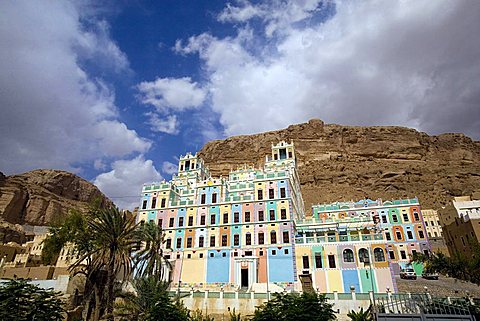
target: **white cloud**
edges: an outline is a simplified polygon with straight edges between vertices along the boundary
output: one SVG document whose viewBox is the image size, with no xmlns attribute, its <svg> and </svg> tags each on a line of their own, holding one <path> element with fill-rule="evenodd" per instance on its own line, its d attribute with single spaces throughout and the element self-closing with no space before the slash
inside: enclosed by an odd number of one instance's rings
<svg viewBox="0 0 480 321">
<path fill-rule="evenodd" d="M 405 125 L 432 133 L 455 131 L 464 132 L 478 139 L 480 134 L 480 43 L 478 36 L 480 29 L 480 1 L 423 0 L 390 2 L 374 1 L 340 1 L 335 4 L 334 15 L 326 21 L 322 17 L 330 14 L 332 3 L 306 0 L 299 2 L 267 1 L 257 5 L 242 2 L 237 7 L 229 6 L 219 16 L 219 20 L 241 22 L 238 37 L 217 38 L 208 33 L 192 37 L 185 43 L 177 41 L 175 51 L 182 54 L 199 53 L 208 80 L 204 86 L 210 93 L 213 110 L 218 113 L 227 135 L 251 133 L 280 128 L 315 117 L 330 122 L 357 125 Z M 259 36 L 245 37 L 250 31 L 249 20 L 256 17 L 262 19 L 266 40 Z"/>
<path fill-rule="evenodd" d="M 179 133 L 178 123 L 176 115 L 161 116 L 158 114 L 153 112 L 145 113 L 149 118 L 148 123 L 152 131 L 165 133 L 175 135 Z"/>
<path fill-rule="evenodd" d="M 0 37 L 2 44 L 0 48 L 0 104 L 1 108 L 0 127 L 0 168 L 7 173 L 20 172 L 40 167 L 76 170 L 80 163 L 92 162 L 102 156 L 111 157 L 121 157 L 137 152 L 144 153 L 150 146 L 150 142 L 140 137 L 118 120 L 118 110 L 114 103 L 115 94 L 104 81 L 89 74 L 82 67 L 82 63 L 92 59 L 98 68 L 115 72 L 129 72 L 128 60 L 115 43 L 109 38 L 108 25 L 103 21 L 96 21 L 93 16 L 83 17 L 76 6 L 70 2 L 2 1 L 0 5 L 2 16 L 0 23 Z"/>
<path fill-rule="evenodd" d="M 166 161 L 164 161 L 162 165 L 162 172 L 168 175 L 170 175 L 174 174 L 178 172 L 178 166 L 170 162 Z"/>
<path fill-rule="evenodd" d="M 112 165 L 112 170 L 108 172 L 98 175 L 93 183 L 105 194 L 112 199 L 117 206 L 124 209 L 128 209 L 132 210 L 134 207 L 139 205 L 139 201 L 143 184 L 148 182 L 159 181 L 163 179 L 159 172 L 156 169 L 151 160 L 145 160 L 142 155 L 129 160 L 121 160 L 115 161 Z"/>
<path fill-rule="evenodd" d="M 141 95 L 140 99 L 143 104 L 147 104 L 155 106 L 160 111 L 170 110 L 168 109 L 179 111 L 191 108 L 197 108 L 202 104 L 206 97 L 206 93 L 204 89 L 200 88 L 196 82 L 192 82 L 191 78 L 187 77 L 181 78 L 159 78 L 152 82 L 141 82 L 137 87 Z"/>
</svg>

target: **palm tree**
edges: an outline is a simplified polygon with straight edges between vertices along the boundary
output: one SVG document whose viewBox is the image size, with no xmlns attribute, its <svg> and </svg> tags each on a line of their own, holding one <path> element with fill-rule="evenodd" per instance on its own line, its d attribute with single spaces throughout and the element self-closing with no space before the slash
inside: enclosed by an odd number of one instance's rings
<svg viewBox="0 0 480 321">
<path fill-rule="evenodd" d="M 372 312 L 372 306 L 370 305 L 368 309 L 364 311 L 362 306 L 361 310 L 360 308 L 360 311 L 356 312 L 353 310 L 352 310 L 346 315 L 353 321 L 372 321 L 374 320 Z"/>
<path fill-rule="evenodd" d="M 82 265 L 84 260 L 88 261 L 90 275 L 97 274 L 102 271 L 106 272 L 106 290 L 107 290 L 105 303 L 107 320 L 113 320 L 114 296 L 114 287 L 118 276 L 120 280 L 124 280 L 131 274 L 132 268 L 132 260 L 131 253 L 134 247 L 138 242 L 137 225 L 134 221 L 134 218 L 129 216 L 115 207 L 91 210 L 87 215 L 87 230 L 91 241 L 90 245 L 81 252 L 79 259 L 70 267 L 73 269 Z M 101 305 L 99 301 L 97 307 Z"/>
<path fill-rule="evenodd" d="M 164 268 L 171 269 L 171 263 L 164 257 L 164 253 L 162 247 L 163 243 L 165 243 L 165 236 L 161 227 L 150 221 L 149 223 L 145 224 L 139 228 L 139 239 L 145 242 L 145 247 L 137 252 L 135 255 L 135 266 L 137 270 L 137 275 L 141 277 L 154 276 L 159 281 L 164 279 Z"/>
</svg>

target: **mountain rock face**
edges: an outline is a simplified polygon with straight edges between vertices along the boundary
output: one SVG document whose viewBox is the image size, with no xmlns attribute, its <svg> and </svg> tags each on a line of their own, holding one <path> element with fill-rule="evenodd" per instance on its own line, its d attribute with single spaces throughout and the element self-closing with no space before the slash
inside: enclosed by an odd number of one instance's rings
<svg viewBox="0 0 480 321">
<path fill-rule="evenodd" d="M 32 171 L 18 175 L 6 176 L 0 173 L 0 237 L 4 236 L 2 241 L 21 241 L 22 225 L 49 225 L 67 214 L 69 210 L 74 209 L 85 210 L 89 204 L 98 199 L 103 206 L 112 203 L 91 183 L 71 173 L 58 170 L 41 170 Z"/>
<path fill-rule="evenodd" d="M 294 143 L 306 213 L 310 216 L 312 204 L 328 202 L 358 200 L 365 198 L 397 199 L 417 196 L 423 208 L 439 208 L 449 202 L 453 196 L 469 194 L 480 188 L 480 143 L 462 134 L 443 134 L 434 137 L 410 128 L 387 126 L 366 127 L 325 124 L 320 120 L 314 119 L 307 123 L 292 125 L 285 129 L 258 134 L 232 137 L 207 143 L 199 153 L 214 176 L 223 175 L 243 164 L 251 164 L 257 167 L 263 166 L 266 155 L 271 153 L 271 145 L 283 140 Z"/>
</svg>

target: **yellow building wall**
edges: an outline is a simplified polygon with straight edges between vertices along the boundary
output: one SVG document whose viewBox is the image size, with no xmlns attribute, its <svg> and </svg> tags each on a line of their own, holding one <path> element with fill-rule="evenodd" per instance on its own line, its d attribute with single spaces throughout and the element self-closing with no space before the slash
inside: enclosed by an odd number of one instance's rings
<svg viewBox="0 0 480 321">
<path fill-rule="evenodd" d="M 335 291 L 340 292 L 344 292 L 343 287 L 343 282 L 342 275 L 340 270 L 327 270 L 328 290 L 330 293 Z"/>
<path fill-rule="evenodd" d="M 207 251 L 195 251 L 195 253 L 192 251 L 185 251 L 184 255 L 184 260 L 182 268 L 182 274 L 181 278 L 182 282 L 191 283 L 205 283 L 206 273 L 205 260 L 207 255 Z M 203 253 L 203 258 L 199 258 L 199 253 Z M 189 253 L 193 256 L 189 259 L 187 257 Z"/>
</svg>

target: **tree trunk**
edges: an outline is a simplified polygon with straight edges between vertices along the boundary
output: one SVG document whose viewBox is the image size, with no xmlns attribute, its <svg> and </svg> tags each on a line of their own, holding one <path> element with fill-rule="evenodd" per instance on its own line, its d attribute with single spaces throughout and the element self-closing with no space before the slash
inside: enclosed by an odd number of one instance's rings
<svg viewBox="0 0 480 321">
<path fill-rule="evenodd" d="M 107 301 L 106 308 L 107 320 L 112 321 L 114 321 L 113 311 L 114 309 L 114 299 L 115 301 L 114 294 L 115 274 L 114 261 L 113 257 L 110 261 L 108 268 L 107 285 Z"/>
</svg>

